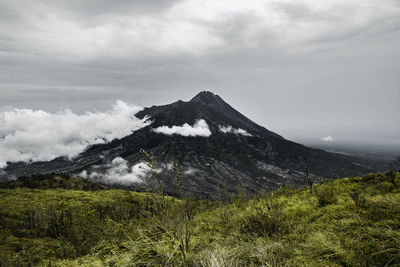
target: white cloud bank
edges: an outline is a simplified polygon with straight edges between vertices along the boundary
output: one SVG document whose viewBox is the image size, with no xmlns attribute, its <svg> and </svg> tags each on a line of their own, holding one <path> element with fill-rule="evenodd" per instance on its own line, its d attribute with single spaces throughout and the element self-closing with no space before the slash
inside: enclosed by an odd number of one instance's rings
<svg viewBox="0 0 400 267">
<path fill-rule="evenodd" d="M 219 131 L 223 133 L 232 133 L 238 135 L 249 136 L 253 136 L 245 130 L 240 128 L 232 128 L 234 127 L 227 125 L 229 126 L 221 126 L 220 124 L 219 129 Z"/>
<path fill-rule="evenodd" d="M 161 133 L 167 135 L 175 135 L 173 134 L 181 135 L 186 137 L 190 136 L 193 137 L 197 136 L 204 137 L 208 137 L 212 134 L 205 120 L 201 119 L 195 122 L 193 126 L 190 125 L 186 123 L 181 126 L 171 126 L 173 127 L 164 126 L 158 127 L 152 130 L 157 133 Z"/>
<path fill-rule="evenodd" d="M 151 171 L 150 167 L 146 164 L 142 162 L 135 165 L 129 168 L 127 161 L 120 157 L 116 157 L 118 158 L 113 159 L 110 165 L 106 166 L 108 169 L 104 173 L 99 171 L 95 171 L 88 173 L 86 170 L 77 176 L 88 179 L 107 184 L 118 184 L 129 185 L 135 183 L 140 183 L 144 182 L 144 179 Z"/>
<path fill-rule="evenodd" d="M 325 142 L 332 142 L 336 140 L 336 139 L 331 136 L 325 136 L 327 137 L 322 137 L 321 140 Z"/>
<path fill-rule="evenodd" d="M 118 100 L 111 110 L 104 112 L 89 112 L 79 115 L 67 109 L 56 113 L 49 113 L 41 110 L 21 109 L 15 108 L 0 112 L 0 168 L 5 167 L 7 162 L 50 160 L 60 156 L 72 157 L 80 153 L 89 145 L 103 143 L 126 136 L 135 131 L 150 124 L 147 118 L 141 119 L 134 116 L 141 108 Z"/>
</svg>

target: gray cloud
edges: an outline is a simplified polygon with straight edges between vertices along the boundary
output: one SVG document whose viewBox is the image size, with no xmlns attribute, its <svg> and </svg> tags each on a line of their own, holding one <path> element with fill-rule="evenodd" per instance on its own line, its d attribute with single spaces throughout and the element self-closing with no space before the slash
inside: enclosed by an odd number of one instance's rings
<svg viewBox="0 0 400 267">
<path fill-rule="evenodd" d="M 89 0 L 85 1 L 73 0 L 65 0 L 57 1 L 45 0 L 43 2 L 49 5 L 54 5 L 56 9 L 62 6 L 70 9 L 72 12 L 85 15 L 94 16 L 101 14 L 115 14 L 150 13 L 156 13 L 164 11 L 171 7 L 182 0 L 156 0 L 140 1 L 120 0 L 116 0 L 111 2 L 106 0 Z"/>
<path fill-rule="evenodd" d="M 255 121 L 291 139 L 313 138 L 319 140 L 322 136 L 331 135 L 341 140 L 348 138 L 383 138 L 399 141 L 400 126 L 395 123 L 395 114 L 399 113 L 399 69 L 400 15 L 399 2 L 386 0 L 328 1 L 305 0 L 299 1 L 254 1 L 250 3 L 230 0 L 212 1 L 185 0 L 129 1 L 49 1 L 0 0 L 0 106 L 5 105 L 55 111 L 61 107 L 69 107 L 79 112 L 95 108 L 103 110 L 117 99 L 143 106 L 172 102 L 178 98 L 188 99 L 201 90 L 213 90 Z"/>
</svg>

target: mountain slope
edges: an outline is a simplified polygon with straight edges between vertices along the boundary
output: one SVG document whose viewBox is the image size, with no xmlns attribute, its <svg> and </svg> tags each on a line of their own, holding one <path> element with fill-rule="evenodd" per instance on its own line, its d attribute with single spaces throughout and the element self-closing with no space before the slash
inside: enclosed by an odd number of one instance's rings
<svg viewBox="0 0 400 267">
<path fill-rule="evenodd" d="M 186 189 L 191 194 L 203 197 L 212 196 L 222 187 L 231 192 L 236 192 L 239 186 L 251 192 L 274 189 L 288 182 L 299 185 L 304 183 L 304 157 L 307 160 L 312 177 L 317 181 L 325 177 L 333 177 L 364 174 L 371 171 L 372 168 L 356 159 L 307 147 L 290 141 L 258 125 L 234 109 L 217 95 L 209 92 L 201 92 L 188 102 L 180 101 L 167 105 L 148 107 L 136 115 L 140 118 L 147 116 L 153 121 L 151 125 L 139 130 L 124 138 L 104 144 L 91 147 L 71 161 L 59 158 L 50 162 L 39 162 L 31 164 L 11 164 L 5 170 L 8 176 L 12 175 L 17 176 L 52 172 L 57 173 L 78 174 L 84 172 L 89 174 L 92 180 L 105 181 L 103 176 L 112 166 L 111 162 L 118 157 L 123 158 L 128 166 L 137 166 L 143 156 L 138 152 L 142 148 L 155 154 L 159 165 L 158 170 L 165 192 L 172 194 L 178 194 L 173 173 L 170 167 L 172 163 L 178 163 L 184 174 L 183 182 Z M 199 120 L 204 120 L 211 133 L 209 137 L 199 136 L 166 135 L 153 130 L 159 127 L 174 127 L 186 124 L 192 125 Z M 123 183 L 133 189 L 145 190 L 155 179 L 140 183 Z"/>
</svg>

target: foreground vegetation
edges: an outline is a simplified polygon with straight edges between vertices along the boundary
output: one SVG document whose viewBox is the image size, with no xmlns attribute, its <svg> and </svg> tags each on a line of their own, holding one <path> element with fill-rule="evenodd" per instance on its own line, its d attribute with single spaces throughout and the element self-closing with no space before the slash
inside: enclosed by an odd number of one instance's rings
<svg viewBox="0 0 400 267">
<path fill-rule="evenodd" d="M 164 196 L 160 193 L 140 193 L 97 187 L 91 192 L 91 185 L 79 186 L 78 182 L 67 177 L 52 177 L 51 189 L 22 188 L 14 184 L 14 189 L 0 189 L 0 266 L 223 266 L 371 266 L 400 265 L 400 173 L 370 174 L 363 177 L 353 177 L 326 182 L 315 186 L 312 194 L 306 189 L 296 189 L 286 186 L 275 192 L 249 196 L 243 193 L 232 197 L 222 190 L 216 200 L 192 200 L 187 198 L 181 189 L 181 199 Z M 69 189 L 59 189 L 67 183 Z"/>
</svg>

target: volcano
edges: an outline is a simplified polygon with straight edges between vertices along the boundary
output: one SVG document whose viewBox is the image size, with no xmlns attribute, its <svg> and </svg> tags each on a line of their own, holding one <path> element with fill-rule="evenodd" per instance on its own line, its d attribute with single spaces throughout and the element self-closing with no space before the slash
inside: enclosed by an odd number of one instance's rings
<svg viewBox="0 0 400 267">
<path fill-rule="evenodd" d="M 94 145 L 73 159 L 58 158 L 49 162 L 19 163 L 8 164 L 2 179 L 12 176 L 16 177 L 46 173 L 59 173 L 83 176 L 95 181 L 122 185 L 134 190 L 144 190 L 154 184 L 154 179 L 139 177 L 135 180 L 133 169 L 144 175 L 149 173 L 145 166 L 139 162 L 144 158 L 139 149 L 155 154 L 157 161 L 157 175 L 161 181 L 164 192 L 173 195 L 177 194 L 177 188 L 171 166 L 176 163 L 182 171 L 182 181 L 187 192 L 195 196 L 204 197 L 212 197 L 222 188 L 231 193 L 235 193 L 241 188 L 251 193 L 275 189 L 287 183 L 295 185 L 305 185 L 306 181 L 304 172 L 306 159 L 308 169 L 313 180 L 317 182 L 325 178 L 359 175 L 373 171 L 373 167 L 358 159 L 317 149 L 310 148 L 288 140 L 277 134 L 255 123 L 230 106 L 219 96 L 210 92 L 203 91 L 187 102 L 180 100 L 171 104 L 146 108 L 135 115 L 140 118 L 149 118 L 153 123 L 121 139 L 117 139 L 105 144 Z M 123 170 L 128 168 L 132 171 L 124 174 Z M 122 175 L 125 179 L 117 179 Z"/>
</svg>

